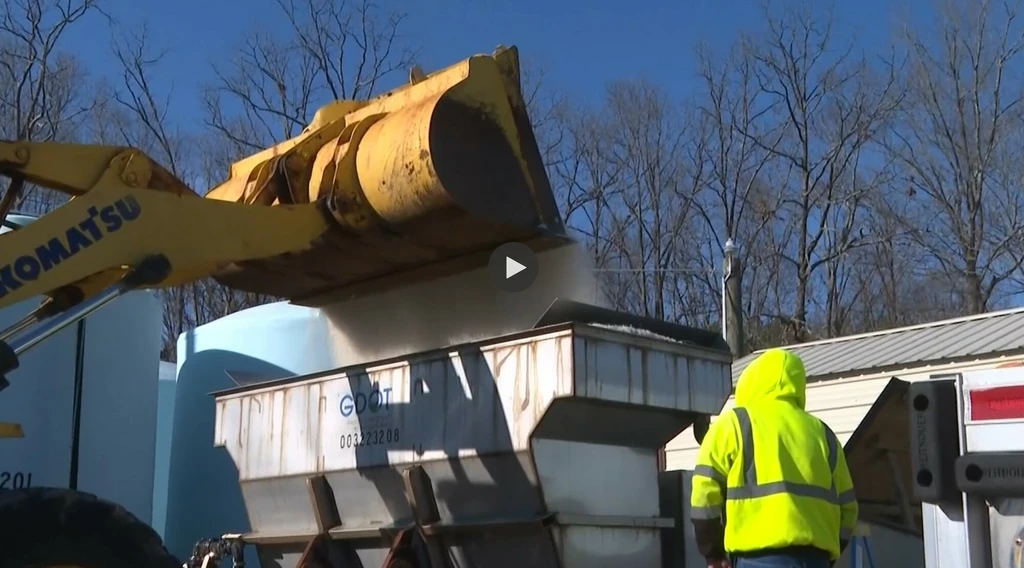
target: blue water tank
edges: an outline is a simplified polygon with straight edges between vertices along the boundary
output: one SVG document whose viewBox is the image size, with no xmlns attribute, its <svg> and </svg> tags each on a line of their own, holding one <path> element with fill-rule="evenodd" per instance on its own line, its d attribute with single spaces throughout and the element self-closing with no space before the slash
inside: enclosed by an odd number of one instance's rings
<svg viewBox="0 0 1024 568">
<path fill-rule="evenodd" d="M 157 518 L 154 523 L 164 525 L 164 540 L 169 550 L 180 558 L 187 558 L 197 540 L 219 536 L 227 532 L 244 532 L 249 528 L 236 469 L 227 452 L 214 446 L 215 404 L 210 392 L 237 386 L 238 381 L 266 380 L 316 372 L 338 366 L 329 347 L 330 336 L 326 319 L 316 310 L 284 303 L 275 303 L 251 308 L 199 327 L 182 335 L 177 344 L 178 361 L 166 511 L 163 523 Z"/>
<path fill-rule="evenodd" d="M 165 533 L 166 513 L 171 444 L 173 429 L 174 400 L 177 374 L 176 364 L 161 360 L 159 368 L 156 418 L 155 461 L 153 479 L 152 526 L 162 538 Z"/>
<path fill-rule="evenodd" d="M 158 372 L 163 308 L 155 291 L 135 291 L 114 300 L 78 323 L 67 327 L 22 354 L 19 367 L 7 375 L 11 384 L 0 396 L 0 421 L 19 423 L 25 437 L 0 440 L 0 491 L 35 486 L 73 488 L 116 502 L 147 523 L 151 521 L 153 486 Z M 44 298 L 34 297 L 0 309 L 0 330 L 13 325 L 34 310 Z M 18 230 L 36 220 L 34 216 L 10 214 L 0 224 L 0 234 Z M 75 428 L 76 411 L 79 422 Z"/>
</svg>

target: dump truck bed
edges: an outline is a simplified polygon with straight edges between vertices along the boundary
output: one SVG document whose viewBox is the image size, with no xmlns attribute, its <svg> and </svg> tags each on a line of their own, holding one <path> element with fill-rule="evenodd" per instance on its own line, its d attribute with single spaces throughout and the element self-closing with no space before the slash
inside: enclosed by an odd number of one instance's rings
<svg viewBox="0 0 1024 568">
<path fill-rule="evenodd" d="M 392 538 L 403 529 L 423 525 L 429 542 L 458 566 L 661 567 L 660 531 L 673 526 L 673 519 L 660 516 L 657 451 L 701 414 L 717 413 L 731 390 L 730 355 L 715 336 L 667 324 L 654 331 L 617 313 L 614 318 L 574 317 L 564 303 L 540 321 L 565 320 L 522 333 L 367 365 L 218 393 L 215 444 L 225 447 L 237 466 L 252 530 L 245 540 L 257 545 L 264 566 L 294 567 L 307 544 L 323 527 L 337 543 L 353 548 L 364 566 L 381 566 Z M 320 487 L 320 504 L 310 497 L 311 486 Z M 331 508 L 333 519 L 321 515 Z"/>
</svg>

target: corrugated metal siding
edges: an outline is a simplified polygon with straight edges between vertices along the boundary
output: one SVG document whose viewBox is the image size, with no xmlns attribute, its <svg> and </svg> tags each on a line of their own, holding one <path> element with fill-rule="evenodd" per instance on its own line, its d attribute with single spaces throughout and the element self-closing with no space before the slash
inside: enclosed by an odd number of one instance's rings
<svg viewBox="0 0 1024 568">
<path fill-rule="evenodd" d="M 807 389 L 807 410 L 829 425 L 843 444 L 847 442 L 892 376 L 908 382 L 914 382 L 928 379 L 931 375 L 991 368 L 1004 363 L 1024 360 L 1024 353 L 1013 356 L 999 356 L 975 362 L 902 368 L 890 373 L 859 374 L 858 370 L 843 378 L 814 382 L 815 377 L 809 377 L 810 382 Z M 669 443 L 666 448 L 666 470 L 693 469 L 699 446 L 693 436 L 692 429 L 687 429 Z M 735 402 L 731 396 L 722 410 L 731 408 Z"/>
<path fill-rule="evenodd" d="M 965 359 L 985 359 L 998 354 L 1003 356 L 1024 353 L 1024 308 L 963 318 L 946 320 L 870 334 L 858 335 L 786 347 L 803 358 L 808 376 L 820 380 L 828 380 L 842 376 L 861 375 L 892 368 L 904 368 Z M 741 371 L 761 352 L 756 352 L 735 362 L 733 366 L 733 379 L 737 380 Z"/>
</svg>

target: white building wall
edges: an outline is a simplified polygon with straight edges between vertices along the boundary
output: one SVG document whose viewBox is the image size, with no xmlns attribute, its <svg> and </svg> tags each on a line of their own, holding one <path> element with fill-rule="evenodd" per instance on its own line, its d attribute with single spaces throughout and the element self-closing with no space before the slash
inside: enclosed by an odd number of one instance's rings
<svg viewBox="0 0 1024 568">
<path fill-rule="evenodd" d="M 1004 357 L 954 364 L 912 368 L 881 374 L 870 374 L 845 377 L 827 381 L 809 383 L 807 390 L 807 410 L 824 421 L 836 434 L 843 444 L 847 442 L 890 379 L 895 377 L 908 382 L 923 380 L 934 374 L 953 373 L 992 368 L 1011 362 L 1024 362 L 1024 354 L 1013 357 Z M 684 431 L 666 446 L 666 470 L 689 470 L 694 468 L 699 447 L 690 428 Z M 723 410 L 734 407 L 734 398 L 730 397 Z"/>
</svg>

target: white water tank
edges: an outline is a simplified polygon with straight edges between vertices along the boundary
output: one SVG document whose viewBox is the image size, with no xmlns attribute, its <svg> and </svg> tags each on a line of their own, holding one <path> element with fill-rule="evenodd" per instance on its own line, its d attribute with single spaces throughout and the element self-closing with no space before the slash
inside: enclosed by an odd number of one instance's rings
<svg viewBox="0 0 1024 568">
<path fill-rule="evenodd" d="M 161 344 L 162 309 L 155 292 L 132 292 L 103 307 L 78 324 L 71 325 L 22 355 L 19 368 L 7 375 L 11 385 L 0 394 L 0 421 L 21 423 L 25 436 L 20 439 L 0 439 L 0 490 L 30 486 L 73 487 L 121 504 L 142 520 L 150 523 L 152 515 L 159 356 Z M 38 305 L 39 297 L 0 310 L 0 330 L 18 321 Z M 7 232 L 33 220 L 29 217 L 11 215 L 0 232 Z"/>
</svg>

